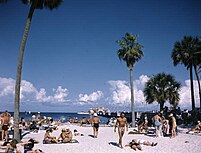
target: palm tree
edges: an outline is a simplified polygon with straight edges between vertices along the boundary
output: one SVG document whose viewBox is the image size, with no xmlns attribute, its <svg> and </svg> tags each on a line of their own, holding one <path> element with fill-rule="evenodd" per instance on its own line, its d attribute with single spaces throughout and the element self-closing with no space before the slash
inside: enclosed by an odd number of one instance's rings
<svg viewBox="0 0 201 153">
<path fill-rule="evenodd" d="M 58 7 L 61 3 L 64 0 L 23 0 L 21 1 L 25 4 L 30 4 L 30 8 L 29 13 L 27 19 L 26 25 L 22 40 L 20 48 L 20 53 L 19 53 L 17 71 L 16 77 L 15 94 L 15 102 L 14 119 L 14 138 L 18 140 L 20 140 L 19 127 L 19 119 L 20 101 L 20 92 L 21 76 L 23 60 L 24 51 L 30 27 L 33 14 L 36 8 L 37 9 L 43 9 L 44 7 L 49 9 L 51 10 Z"/>
<path fill-rule="evenodd" d="M 135 118 L 134 103 L 134 99 L 133 82 L 133 65 L 141 59 L 143 55 L 143 51 L 142 50 L 143 46 L 137 42 L 137 39 L 138 35 L 134 35 L 134 36 L 129 33 L 126 33 L 124 38 L 123 36 L 121 40 L 117 40 L 118 45 L 119 43 L 120 48 L 117 52 L 119 59 L 125 61 L 130 71 L 130 78 L 131 96 L 131 103 L 132 121 L 132 127 L 136 126 L 135 125 Z"/>
<path fill-rule="evenodd" d="M 196 77 L 198 84 L 199 93 L 200 103 L 200 109 L 201 107 L 201 88 L 199 75 L 198 75 L 201 71 L 201 40 L 197 36 L 196 41 L 197 39 L 197 44 L 195 48 L 196 51 L 195 52 L 193 55 L 194 69 Z"/>
<path fill-rule="evenodd" d="M 150 79 L 145 85 L 144 91 L 144 95 L 148 104 L 150 104 L 154 102 L 158 102 L 160 105 L 160 111 L 162 111 L 164 106 L 165 102 L 169 100 L 170 104 L 174 106 L 172 107 L 176 107 L 177 106 L 180 99 L 179 97 L 179 93 L 178 92 L 181 86 L 181 84 L 175 80 L 174 76 L 170 75 L 171 74 L 160 73 L 156 75 L 153 75 Z"/>
<path fill-rule="evenodd" d="M 194 60 L 194 53 L 196 52 L 197 48 L 198 39 L 190 36 L 184 36 L 183 40 L 181 42 L 179 41 L 175 42 L 171 57 L 172 57 L 173 61 L 173 62 L 175 66 L 179 64 L 184 64 L 185 67 L 190 70 L 190 75 L 191 91 L 192 109 L 193 111 L 195 108 L 194 90 L 193 83 L 193 66 L 195 65 Z"/>
</svg>

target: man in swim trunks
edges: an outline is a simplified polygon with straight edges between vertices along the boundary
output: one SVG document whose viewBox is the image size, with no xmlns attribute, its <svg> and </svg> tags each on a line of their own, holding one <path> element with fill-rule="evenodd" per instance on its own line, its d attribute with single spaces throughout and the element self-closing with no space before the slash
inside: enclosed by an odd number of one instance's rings
<svg viewBox="0 0 201 153">
<path fill-rule="evenodd" d="M 120 116 L 121 117 L 117 118 L 116 126 L 115 124 L 114 132 L 116 132 L 116 128 L 118 127 L 119 142 L 120 147 L 123 148 L 122 141 L 123 136 L 125 131 L 125 125 L 126 127 L 126 131 L 128 131 L 128 125 L 127 120 L 125 116 L 124 112 L 121 112 Z"/>
<path fill-rule="evenodd" d="M 8 132 L 10 119 L 10 115 L 7 111 L 3 114 L 2 123 L 2 140 L 4 140 L 4 136 L 5 136 L 5 140 L 7 143 L 8 139 Z"/>
<path fill-rule="evenodd" d="M 161 129 L 162 127 L 161 122 L 162 120 L 160 116 L 159 117 L 160 113 L 159 113 L 155 115 L 152 119 L 154 123 L 155 127 L 156 133 L 155 132 L 156 137 L 162 136 L 161 133 Z"/>
<path fill-rule="evenodd" d="M 97 113 L 94 113 L 94 117 L 92 121 L 93 123 L 94 139 L 95 138 L 97 138 L 99 127 L 100 119 L 96 116 L 98 116 Z"/>
</svg>

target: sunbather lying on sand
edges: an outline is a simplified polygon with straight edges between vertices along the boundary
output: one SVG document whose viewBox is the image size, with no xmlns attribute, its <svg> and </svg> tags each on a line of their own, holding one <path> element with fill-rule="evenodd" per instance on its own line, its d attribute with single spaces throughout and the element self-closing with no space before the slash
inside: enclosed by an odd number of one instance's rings
<svg viewBox="0 0 201 153">
<path fill-rule="evenodd" d="M 6 148 L 5 153 L 23 153 L 18 149 L 17 145 L 24 145 L 24 153 L 43 153 L 42 150 L 38 149 L 33 150 L 35 149 L 33 149 L 34 145 L 34 143 L 37 143 L 35 140 L 31 139 L 30 140 L 26 142 L 18 143 L 19 142 L 15 139 L 14 139 L 9 143 L 7 144 Z"/>
<path fill-rule="evenodd" d="M 198 120 L 195 128 L 193 128 L 187 132 L 185 133 L 201 133 L 201 122 L 199 121 Z"/>
<path fill-rule="evenodd" d="M 34 144 L 37 142 L 33 139 L 29 139 L 28 142 L 25 142 L 21 144 L 24 145 L 24 153 L 43 153 L 43 151 L 39 149 L 32 149 L 34 148 Z"/>
<path fill-rule="evenodd" d="M 124 146 L 126 147 L 130 147 L 135 150 L 138 150 L 136 149 L 141 150 L 142 150 L 141 145 L 137 143 L 133 140 L 128 144 Z"/>
<path fill-rule="evenodd" d="M 130 146 L 132 149 L 137 150 L 135 149 L 142 150 L 141 145 L 151 146 L 155 146 L 158 144 L 153 142 L 152 143 L 148 141 L 139 139 L 133 139 L 129 144 L 125 145 L 125 147 Z"/>
<path fill-rule="evenodd" d="M 21 152 L 17 147 L 18 141 L 15 139 L 14 139 L 9 143 L 8 143 L 6 148 L 5 153 L 21 153 Z"/>
</svg>

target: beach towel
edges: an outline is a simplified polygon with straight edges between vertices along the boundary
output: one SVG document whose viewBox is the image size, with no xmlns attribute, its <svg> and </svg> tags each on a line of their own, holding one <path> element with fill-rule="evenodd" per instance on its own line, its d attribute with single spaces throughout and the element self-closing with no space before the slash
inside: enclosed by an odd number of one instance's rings
<svg viewBox="0 0 201 153">
<path fill-rule="evenodd" d="M 131 131 L 127 134 L 148 134 L 145 132 L 133 131 Z"/>
<path fill-rule="evenodd" d="M 56 142 L 54 141 L 52 141 L 44 139 L 43 142 L 43 144 L 56 144 Z"/>
<path fill-rule="evenodd" d="M 65 142 L 68 143 L 79 143 L 78 140 L 74 139 L 73 139 L 69 142 Z"/>
<path fill-rule="evenodd" d="M 188 131 L 190 132 L 186 132 L 186 134 L 197 135 L 201 136 L 201 133 L 194 132 L 192 131 Z"/>
<path fill-rule="evenodd" d="M 63 142 L 57 143 L 60 144 L 73 143 L 79 143 L 78 140 L 74 139 L 71 140 L 73 141 L 68 142 L 64 142 L 66 143 Z M 43 144 L 57 144 L 55 142 L 51 142 L 46 140 L 43 140 Z"/>
</svg>

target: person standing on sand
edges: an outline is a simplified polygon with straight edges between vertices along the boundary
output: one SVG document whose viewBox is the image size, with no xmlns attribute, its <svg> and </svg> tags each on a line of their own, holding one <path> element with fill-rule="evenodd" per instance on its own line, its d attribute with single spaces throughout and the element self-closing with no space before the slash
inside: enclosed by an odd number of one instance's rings
<svg viewBox="0 0 201 153">
<path fill-rule="evenodd" d="M 168 116 L 171 117 L 172 123 L 172 127 L 171 131 L 172 137 L 171 135 L 172 138 L 176 137 L 176 131 L 177 125 L 176 120 L 173 114 L 172 113 Z"/>
<path fill-rule="evenodd" d="M 152 119 L 152 121 L 153 121 L 155 126 L 155 130 L 156 132 L 155 133 L 156 137 L 162 136 L 161 133 L 161 129 L 162 131 L 161 126 L 162 128 L 161 122 L 162 120 L 160 116 L 159 117 L 160 113 L 156 114 Z"/>
<path fill-rule="evenodd" d="M 93 122 L 93 126 L 94 138 L 97 138 L 99 127 L 100 119 L 96 116 L 98 116 L 97 113 L 94 113 L 94 117 L 92 121 Z"/>
<path fill-rule="evenodd" d="M 125 116 L 124 112 L 121 112 L 120 116 L 121 117 L 117 118 L 116 126 L 115 124 L 114 132 L 116 132 L 116 128 L 118 127 L 119 142 L 120 147 L 123 148 L 122 141 L 123 136 L 125 131 L 125 125 L 126 127 L 126 131 L 128 131 L 128 125 L 127 120 Z"/>
<path fill-rule="evenodd" d="M 2 140 L 4 140 L 4 136 L 5 136 L 5 140 L 7 143 L 8 139 L 8 132 L 10 119 L 10 115 L 6 110 L 5 112 L 2 119 Z"/>
</svg>

